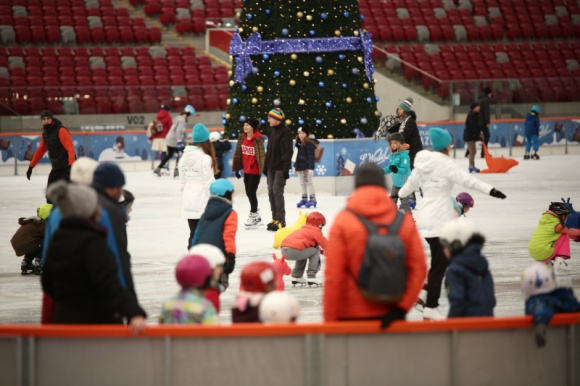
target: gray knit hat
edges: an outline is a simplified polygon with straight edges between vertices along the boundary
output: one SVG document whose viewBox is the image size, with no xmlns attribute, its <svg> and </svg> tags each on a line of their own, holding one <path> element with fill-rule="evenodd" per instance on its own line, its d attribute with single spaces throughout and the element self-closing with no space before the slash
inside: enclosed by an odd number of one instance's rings
<svg viewBox="0 0 580 386">
<path fill-rule="evenodd" d="M 358 170 L 355 174 L 355 188 L 367 185 L 372 185 L 381 187 L 386 189 L 385 173 L 377 164 L 373 163 L 365 163 L 360 166 Z"/>
<path fill-rule="evenodd" d="M 49 200 L 55 203 L 64 218 L 71 217 L 76 217 L 86 219 L 91 218 L 98 206 L 98 200 L 96 191 L 88 185 L 73 183 L 67 183 L 63 180 L 59 180 L 50 185 L 47 190 L 47 196 Z"/>
</svg>

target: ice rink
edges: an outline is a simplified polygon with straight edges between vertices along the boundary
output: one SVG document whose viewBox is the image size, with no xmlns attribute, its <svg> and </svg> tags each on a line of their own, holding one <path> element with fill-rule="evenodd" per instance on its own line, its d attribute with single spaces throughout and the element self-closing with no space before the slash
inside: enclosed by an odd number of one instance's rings
<svg viewBox="0 0 580 386">
<path fill-rule="evenodd" d="M 579 179 L 580 155 L 551 155 L 541 159 L 524 161 L 518 157 L 520 164 L 505 174 L 481 174 L 476 176 L 508 195 L 506 200 L 500 200 L 475 192 L 470 192 L 475 198 L 475 207 L 468 215 L 478 226 L 487 239 L 484 253 L 488 258 L 494 279 L 497 303 L 495 316 L 523 315 L 524 303 L 520 288 L 520 272 L 533 261 L 527 251 L 528 242 L 542 214 L 551 202 L 570 197 L 580 210 L 580 184 Z M 132 270 L 140 303 L 148 313 L 149 323 L 156 323 L 162 301 L 179 289 L 174 279 L 175 264 L 185 253 L 189 231 L 186 220 L 180 217 L 181 197 L 178 180 L 168 177 L 159 178 L 151 172 L 128 172 L 126 188 L 134 193 L 136 199 L 128 226 L 129 250 L 132 256 Z M 29 182 L 22 176 L 0 177 L 0 308 L 0 323 L 40 323 L 41 290 L 39 276 L 20 274 L 20 257 L 16 257 L 10 244 L 10 239 L 18 227 L 17 218 L 35 215 L 37 206 L 43 203 L 47 175 L 34 175 Z M 247 263 L 258 259 L 271 260 L 274 233 L 267 231 L 264 225 L 254 230 L 245 230 L 243 224 L 249 212 L 249 204 L 242 190 L 234 196 L 234 209 L 238 212 L 240 220 L 237 237 L 237 268 L 230 278 L 230 287 L 221 297 L 221 323 L 230 323 L 231 316 L 230 309 L 238 291 L 240 272 Z M 302 307 L 301 322 L 322 321 L 322 288 L 292 287 L 286 275 L 286 290 L 298 298 Z M 337 212 L 343 208 L 347 197 L 318 193 L 318 209 L 325 215 L 328 223 L 323 232 L 327 235 Z M 572 243 L 572 256 L 569 274 L 561 278 L 562 282 L 572 285 L 580 296 L 580 243 Z M 299 214 L 294 204 L 299 200 L 298 195 L 286 195 L 287 224 L 292 225 Z M 259 201 L 264 224 L 271 220 L 267 195 L 260 195 Z M 449 308 L 444 290 L 441 297 L 442 310 L 445 314 Z M 421 319 L 421 314 L 412 309 L 407 319 Z M 455 161 L 467 170 L 468 160 L 462 157 Z M 484 161 L 478 158 L 475 163 L 480 167 L 484 165 Z M 456 186 L 453 194 L 463 191 L 462 187 Z"/>
</svg>

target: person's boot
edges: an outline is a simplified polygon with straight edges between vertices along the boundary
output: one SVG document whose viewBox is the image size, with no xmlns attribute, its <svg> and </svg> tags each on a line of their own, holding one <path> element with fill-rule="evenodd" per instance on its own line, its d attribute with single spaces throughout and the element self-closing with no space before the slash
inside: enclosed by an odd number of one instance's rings
<svg viewBox="0 0 580 386">
<path fill-rule="evenodd" d="M 306 204 L 306 208 L 308 208 L 312 207 L 316 208 L 317 203 L 316 199 L 314 195 L 312 195 L 311 197 L 310 195 L 310 199 Z"/>
<path fill-rule="evenodd" d="M 301 199 L 297 204 L 297 208 L 303 207 L 307 207 L 308 199 L 309 198 L 305 195 L 303 195 Z"/>
<path fill-rule="evenodd" d="M 159 167 L 157 167 L 153 172 L 159 176 L 161 176 L 161 168 Z"/>
<path fill-rule="evenodd" d="M 525 153 L 523 159 L 525 160 L 529 160 L 530 158 L 530 157 L 529 153 Z"/>
<path fill-rule="evenodd" d="M 539 160 L 540 158 L 539 156 L 535 151 L 534 154 L 529 157 L 532 159 L 534 159 Z"/>
</svg>

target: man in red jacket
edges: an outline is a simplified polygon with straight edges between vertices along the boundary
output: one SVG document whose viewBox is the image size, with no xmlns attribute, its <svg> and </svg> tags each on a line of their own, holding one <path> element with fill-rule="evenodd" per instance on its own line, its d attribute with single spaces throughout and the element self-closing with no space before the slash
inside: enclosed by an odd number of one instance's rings
<svg viewBox="0 0 580 386">
<path fill-rule="evenodd" d="M 395 320 L 404 319 L 406 314 L 415 302 L 425 279 L 427 270 L 425 256 L 421 240 L 412 217 L 406 213 L 399 234 L 405 245 L 407 275 L 405 291 L 400 301 L 394 304 L 364 300 L 357 284 L 359 271 L 363 260 L 368 232 L 363 224 L 352 211 L 369 219 L 372 223 L 389 224 L 393 222 L 397 213 L 397 208 L 389 196 L 386 188 L 385 177 L 381 168 L 375 164 L 363 164 L 355 175 L 355 189 L 347 201 L 346 209 L 338 213 L 330 230 L 328 245 L 326 252 L 325 279 L 323 303 L 324 317 L 325 321 L 349 320 L 382 320 L 385 327 Z"/>
</svg>

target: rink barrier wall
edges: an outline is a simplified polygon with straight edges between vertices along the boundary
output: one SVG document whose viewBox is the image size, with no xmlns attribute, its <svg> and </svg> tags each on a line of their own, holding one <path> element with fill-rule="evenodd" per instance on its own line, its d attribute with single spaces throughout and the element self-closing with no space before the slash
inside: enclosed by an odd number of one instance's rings
<svg viewBox="0 0 580 386">
<path fill-rule="evenodd" d="M 34 325 L 0 325 L 0 384 L 21 386 L 84 385 L 109 385 L 170 386 L 200 384 L 209 385 L 345 386 L 350 385 L 527 385 L 580 385 L 580 313 L 555 315 L 548 328 L 546 346 L 540 349 L 535 346 L 532 317 L 478 318 L 459 318 L 433 322 L 394 322 L 385 333 L 377 322 L 346 322 L 272 325 L 250 324 L 215 326 L 149 326 L 142 336 L 133 337 L 125 326 Z"/>
</svg>

